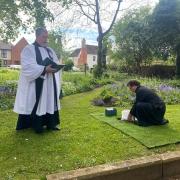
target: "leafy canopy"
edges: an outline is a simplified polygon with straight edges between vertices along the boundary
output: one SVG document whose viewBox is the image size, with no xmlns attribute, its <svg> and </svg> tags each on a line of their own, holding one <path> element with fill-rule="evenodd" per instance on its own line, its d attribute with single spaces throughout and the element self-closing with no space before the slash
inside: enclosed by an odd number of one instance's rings
<svg viewBox="0 0 180 180">
<path fill-rule="evenodd" d="M 114 28 L 113 33 L 115 37 L 116 44 L 117 48 L 116 47 L 116 52 L 118 59 L 124 60 L 128 65 L 136 66 L 139 67 L 142 63 L 146 63 L 150 61 L 152 59 L 151 42 L 151 34 L 148 22 L 149 17 L 150 13 L 150 8 L 148 7 L 140 7 L 142 8 L 132 10 L 128 12 L 127 13 L 122 19 L 118 21 Z"/>
</svg>

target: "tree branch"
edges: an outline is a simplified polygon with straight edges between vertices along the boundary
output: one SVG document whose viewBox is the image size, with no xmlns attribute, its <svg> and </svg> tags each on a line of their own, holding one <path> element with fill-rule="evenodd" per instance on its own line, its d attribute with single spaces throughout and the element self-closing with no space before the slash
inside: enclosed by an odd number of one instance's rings
<svg viewBox="0 0 180 180">
<path fill-rule="evenodd" d="M 111 29 L 117 17 L 117 15 L 119 11 L 121 2 L 123 1 L 121 0 L 119 0 L 118 3 L 118 5 L 116 11 L 114 15 L 114 17 L 109 27 L 103 34 L 104 37 Z"/>
<path fill-rule="evenodd" d="M 85 5 L 81 4 L 78 0 L 75 0 L 76 3 L 80 8 L 82 12 L 82 14 L 92 21 L 96 24 L 97 24 L 97 22 L 95 18 L 95 16 L 94 14 L 94 18 L 93 18 L 84 11 L 83 6 Z M 88 4 L 86 1 L 87 5 L 88 5 Z M 90 7 L 92 6 L 87 6 Z M 94 10 L 93 7 L 92 9 Z"/>
<path fill-rule="evenodd" d="M 96 12 L 97 16 L 96 14 L 97 20 L 97 22 L 99 35 L 102 34 L 102 28 L 100 19 L 99 8 L 100 10 L 99 5 L 99 1 L 97 0 L 95 0 L 96 4 Z"/>
</svg>

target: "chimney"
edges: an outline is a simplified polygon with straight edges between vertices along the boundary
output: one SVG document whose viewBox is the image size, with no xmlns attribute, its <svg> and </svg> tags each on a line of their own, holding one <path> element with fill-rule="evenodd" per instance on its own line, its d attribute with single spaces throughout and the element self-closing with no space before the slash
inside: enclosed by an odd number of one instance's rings
<svg viewBox="0 0 180 180">
<path fill-rule="evenodd" d="M 85 48 L 86 46 L 86 41 L 84 37 L 82 40 L 82 48 Z"/>
</svg>

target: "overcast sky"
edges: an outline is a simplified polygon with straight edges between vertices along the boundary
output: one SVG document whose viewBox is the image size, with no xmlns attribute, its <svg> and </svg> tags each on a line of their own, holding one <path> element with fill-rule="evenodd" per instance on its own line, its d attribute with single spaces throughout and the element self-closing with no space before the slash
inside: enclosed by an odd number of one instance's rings
<svg viewBox="0 0 180 180">
<path fill-rule="evenodd" d="M 47 23 L 47 29 L 50 30 L 54 30 L 58 28 L 59 28 L 64 32 L 64 36 L 63 42 L 66 48 L 70 49 L 74 49 L 81 46 L 81 42 L 82 38 L 85 38 L 87 44 L 91 44 L 95 45 L 97 44 L 96 40 L 98 35 L 97 32 L 97 26 L 89 21 L 79 13 L 77 7 L 71 7 L 69 11 L 64 11 L 64 9 L 60 6 L 56 4 L 52 3 L 48 5 L 55 17 L 55 21 L 52 23 Z M 105 10 L 101 12 L 102 24 L 104 30 L 105 30 L 109 27 L 115 8 L 116 10 L 117 5 L 115 1 L 105 0 L 100 1 L 104 1 L 103 8 Z M 129 9 L 137 7 L 146 5 L 155 6 L 156 3 L 158 3 L 158 0 L 124 0 L 121 4 L 119 13 L 117 19 L 121 19 L 119 18 Z M 34 33 L 26 34 L 22 33 L 16 40 L 14 43 L 16 43 L 20 38 L 24 37 L 27 39 L 29 43 L 33 42 L 35 38 Z"/>
</svg>

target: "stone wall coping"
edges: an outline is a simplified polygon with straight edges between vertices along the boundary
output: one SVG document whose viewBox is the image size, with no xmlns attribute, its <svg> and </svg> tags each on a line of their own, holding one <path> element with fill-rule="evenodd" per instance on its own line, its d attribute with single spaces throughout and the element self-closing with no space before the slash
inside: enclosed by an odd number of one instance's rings
<svg viewBox="0 0 180 180">
<path fill-rule="evenodd" d="M 161 159 L 165 162 L 170 162 L 176 160 L 180 160 L 180 151 L 176 151 L 172 152 L 168 152 L 163 154 L 161 154 Z"/>
<path fill-rule="evenodd" d="M 169 152 L 161 154 L 154 155 L 137 158 L 135 159 L 127 160 L 119 162 L 111 163 L 101 165 L 93 166 L 95 167 L 90 167 L 79 169 L 68 171 L 57 173 L 51 174 L 46 176 L 47 180 L 63 180 L 82 179 L 88 179 L 99 176 L 104 176 L 117 173 L 121 173 L 129 171 L 129 170 L 138 169 L 141 171 L 142 168 L 149 167 L 156 165 L 162 166 L 162 175 L 163 173 L 163 163 L 173 162 L 174 161 L 179 160 L 180 162 L 180 151 L 177 151 L 173 152 Z"/>
</svg>

